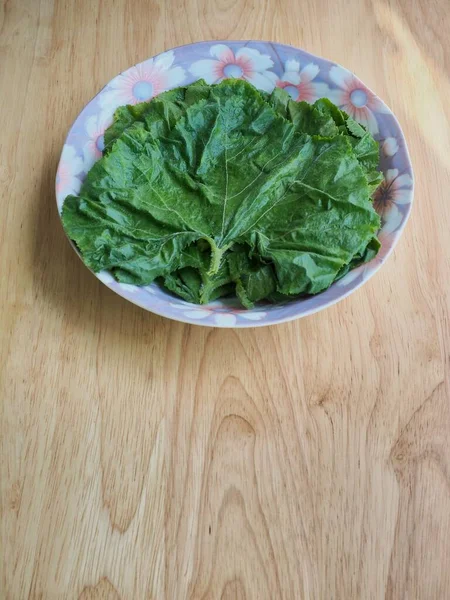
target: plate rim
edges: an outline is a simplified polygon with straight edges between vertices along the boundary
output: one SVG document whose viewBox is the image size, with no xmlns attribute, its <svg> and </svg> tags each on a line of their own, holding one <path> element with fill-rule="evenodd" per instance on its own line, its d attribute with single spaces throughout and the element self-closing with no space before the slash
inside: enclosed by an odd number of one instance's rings
<svg viewBox="0 0 450 600">
<path fill-rule="evenodd" d="M 259 39 L 230 40 L 220 39 L 203 40 L 171 47 L 134 64 L 121 71 L 103 85 L 99 91 L 86 102 L 73 121 L 66 134 L 56 172 L 55 184 L 56 200 L 58 213 L 64 233 L 70 244 L 83 264 L 101 283 L 120 296 L 147 311 L 178 322 L 206 327 L 221 328 L 250 328 L 267 326 L 285 323 L 304 317 L 310 316 L 334 305 L 358 290 L 378 272 L 392 254 L 402 235 L 410 217 L 415 195 L 415 176 L 410 153 L 402 127 L 396 115 L 384 101 L 352 71 L 331 59 L 312 53 L 300 47 L 289 44 Z M 395 230 L 387 250 L 379 260 L 373 264 L 365 277 L 361 277 L 359 282 L 345 289 L 335 297 L 330 299 L 323 304 L 302 309 L 298 304 L 298 313 L 291 314 L 284 317 L 270 316 L 270 311 L 259 320 L 237 320 L 239 313 L 249 313 L 246 309 L 231 312 L 235 317 L 235 323 L 211 322 L 208 318 L 202 319 L 195 319 L 182 313 L 176 315 L 156 305 L 150 306 L 126 293 L 120 288 L 112 287 L 99 276 L 101 272 L 96 273 L 84 263 L 78 250 L 73 242 L 67 235 L 62 224 L 61 213 L 56 182 L 62 161 L 62 153 L 73 131 L 86 108 L 92 104 L 108 87 L 115 78 L 127 73 L 131 69 L 139 66 L 168 52 L 173 52 L 201 45 L 212 45 L 229 44 L 246 46 L 250 44 L 258 44 L 269 45 L 274 49 L 281 48 L 296 52 L 313 60 L 325 61 L 330 67 L 335 66 L 341 68 L 350 73 L 372 94 L 388 109 L 388 113 L 393 119 L 393 123 L 399 134 L 397 139 L 402 141 L 405 163 L 411 179 L 411 185 L 408 189 L 409 201 L 406 205 L 406 209 L 401 222 Z M 185 304 L 201 310 L 206 310 L 207 305 Z M 185 302 L 174 295 L 173 302 Z M 294 300 L 289 304 L 301 303 L 302 299 Z M 334 282 L 330 288 L 334 286 L 338 282 Z M 225 310 L 223 314 L 229 314 Z"/>
</svg>

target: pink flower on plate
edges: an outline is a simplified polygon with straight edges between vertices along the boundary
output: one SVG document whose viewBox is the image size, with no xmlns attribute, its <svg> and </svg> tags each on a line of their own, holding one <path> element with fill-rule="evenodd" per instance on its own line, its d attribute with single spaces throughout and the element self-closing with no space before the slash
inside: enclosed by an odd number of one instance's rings
<svg viewBox="0 0 450 600">
<path fill-rule="evenodd" d="M 81 185 L 81 180 L 79 176 L 83 170 L 83 161 L 81 157 L 77 156 L 76 151 L 74 147 L 66 144 L 63 149 L 56 177 L 56 190 L 58 202 L 58 205 L 62 206 L 62 203 L 66 196 L 79 193 Z"/>
<path fill-rule="evenodd" d="M 319 73 L 319 66 L 311 62 L 300 70 L 300 63 L 296 60 L 291 59 L 286 61 L 285 66 L 285 70 L 281 78 L 277 81 L 276 85 L 289 93 L 293 100 L 300 101 L 304 101 L 312 103 L 318 99 L 329 95 L 329 87 L 326 83 L 313 82 Z"/>
<path fill-rule="evenodd" d="M 412 177 L 406 173 L 399 175 L 398 169 L 389 169 L 385 174 L 385 179 L 373 194 L 374 207 L 382 219 L 382 231 L 384 235 L 390 234 L 396 230 L 400 224 L 403 217 L 398 207 L 402 205 L 409 204 L 411 200 Z"/>
<path fill-rule="evenodd" d="M 179 86 L 185 80 L 185 70 L 179 66 L 173 66 L 174 60 L 174 51 L 169 51 L 139 64 L 129 69 L 112 80 L 108 86 L 107 90 L 100 95 L 99 103 L 101 107 L 107 108 L 112 112 L 119 106 L 129 104 L 133 105 L 148 100 L 166 90 Z"/>
<path fill-rule="evenodd" d="M 204 319 L 212 320 L 216 325 L 224 327 L 232 327 L 236 325 L 238 317 L 251 321 L 258 321 L 267 317 L 267 312 L 260 310 L 253 310 L 226 308 L 224 310 L 224 305 L 220 301 L 216 301 L 208 305 L 197 305 L 186 302 L 180 300 L 179 302 L 170 302 L 170 306 L 181 311 L 184 317 L 200 321 Z"/>
<path fill-rule="evenodd" d="M 97 160 L 101 158 L 104 147 L 104 131 L 108 128 L 112 121 L 112 118 L 108 112 L 104 112 L 97 115 L 93 115 L 88 118 L 85 123 L 85 130 L 89 137 L 83 148 L 84 164 L 84 170 L 87 172 Z"/>
<path fill-rule="evenodd" d="M 330 91 L 330 99 L 344 110 L 357 121 L 367 127 L 372 134 L 377 134 L 379 130 L 377 121 L 373 113 L 387 113 L 388 109 L 382 102 L 349 71 L 339 66 L 334 66 L 330 69 L 329 76 L 331 80 L 339 89 Z"/>
<path fill-rule="evenodd" d="M 194 320 L 200 320 L 211 318 L 215 319 L 221 316 L 216 310 L 220 307 L 217 303 L 209 305 L 197 305 L 181 300 L 177 302 L 169 302 L 170 306 L 180 311 L 184 317 L 187 317 Z M 235 319 L 233 315 L 232 316 L 233 325 L 235 323 Z"/>
<path fill-rule="evenodd" d="M 229 47 L 223 44 L 216 44 L 210 48 L 210 55 L 214 58 L 199 60 L 193 63 L 190 68 L 190 72 L 198 78 L 202 78 L 209 84 L 217 83 L 227 78 L 232 78 L 245 79 L 259 89 L 269 92 L 273 90 L 277 80 L 276 74 L 268 70 L 273 66 L 273 62 L 270 56 L 261 53 L 257 50 L 246 47 L 240 48 L 235 54 Z"/>
<path fill-rule="evenodd" d="M 339 287 L 346 287 L 361 276 L 361 280 L 365 281 L 379 265 L 384 262 L 393 245 L 397 233 L 396 231 L 402 222 L 403 216 L 398 207 L 410 203 L 411 199 L 412 179 L 410 175 L 406 173 L 399 175 L 398 169 L 390 169 L 385 174 L 385 179 L 376 190 L 373 196 L 374 207 L 380 215 L 382 219 L 382 226 L 377 236 L 381 244 L 381 248 L 376 256 L 373 260 L 350 271 L 345 277 L 334 284 Z"/>
</svg>

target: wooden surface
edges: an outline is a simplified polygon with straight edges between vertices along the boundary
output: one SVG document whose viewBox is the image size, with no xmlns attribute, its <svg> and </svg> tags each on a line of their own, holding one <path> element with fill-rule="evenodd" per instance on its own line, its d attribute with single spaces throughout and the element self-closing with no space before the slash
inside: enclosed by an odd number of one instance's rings
<svg viewBox="0 0 450 600">
<path fill-rule="evenodd" d="M 450 183 L 450 13 L 448 0 L 285 0 L 76 0 L 7 0 L 0 11 L 0 207 L 1 295 L 0 300 L 1 488 L 0 599 L 44 599 L 182 600 L 186 599 L 443 600 L 450 598 L 450 397 L 449 381 Z M 213 330 L 174 323 L 147 313 L 113 294 L 84 268 L 63 235 L 55 205 L 54 180 L 58 157 L 69 126 L 85 103 L 113 76 L 130 65 L 176 45 L 212 38 L 261 38 L 290 43 L 339 62 L 353 70 L 391 106 L 404 128 L 416 174 L 415 207 L 401 243 L 378 275 L 354 295 L 322 313 L 287 325 L 251 330 Z"/>
</svg>

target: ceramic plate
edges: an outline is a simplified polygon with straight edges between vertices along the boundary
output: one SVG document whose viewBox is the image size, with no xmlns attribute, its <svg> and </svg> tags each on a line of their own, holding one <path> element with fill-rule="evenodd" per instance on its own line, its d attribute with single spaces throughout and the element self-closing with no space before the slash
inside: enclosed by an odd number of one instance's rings
<svg viewBox="0 0 450 600">
<path fill-rule="evenodd" d="M 190 83 L 201 78 L 212 84 L 228 77 L 242 77 L 261 90 L 270 91 L 276 86 L 284 88 L 295 100 L 313 102 L 320 97 L 327 97 L 368 128 L 381 143 L 380 166 L 386 180 L 375 193 L 374 202 L 383 222 L 379 236 L 382 247 L 377 257 L 372 261 L 354 270 L 320 294 L 281 305 L 261 305 L 250 311 L 242 309 L 235 299 L 221 300 L 205 306 L 197 306 L 178 299 L 165 292 L 155 284 L 144 287 L 118 283 L 107 271 L 95 275 L 108 287 L 128 300 L 154 313 L 183 322 L 222 327 L 250 327 L 280 323 L 311 314 L 329 306 L 349 295 L 370 278 L 382 265 L 398 241 L 410 213 L 413 197 L 413 173 L 404 136 L 397 120 L 388 107 L 360 80 L 345 68 L 300 49 L 286 45 L 259 41 L 216 41 L 191 44 L 170 50 L 131 67 L 110 81 L 82 111 L 75 121 L 67 137 L 59 163 L 56 180 L 57 205 L 60 212 L 65 197 L 70 194 L 77 194 L 88 171 L 101 156 L 103 145 L 103 133 L 112 121 L 114 111 L 119 106 L 141 102 L 169 89 Z"/>
</svg>

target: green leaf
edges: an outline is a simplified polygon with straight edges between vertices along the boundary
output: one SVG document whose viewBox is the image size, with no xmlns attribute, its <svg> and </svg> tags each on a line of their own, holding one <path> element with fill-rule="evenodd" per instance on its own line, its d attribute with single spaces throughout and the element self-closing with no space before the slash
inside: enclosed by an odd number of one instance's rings
<svg viewBox="0 0 450 600">
<path fill-rule="evenodd" d="M 346 137 L 338 136 L 334 138 L 312 138 L 310 142 L 312 152 L 302 163 L 296 179 L 287 192 L 253 229 L 253 240 L 261 257 L 274 263 L 278 281 L 278 290 L 286 294 L 313 294 L 324 290 L 334 281 L 342 267 L 347 264 L 371 242 L 379 228 L 380 222 L 368 194 L 368 187 L 364 171 L 352 151 L 351 145 Z"/>
<path fill-rule="evenodd" d="M 362 138 L 366 135 L 366 130 L 362 125 L 358 124 L 355 120 L 348 116 L 347 115 L 346 121 L 346 125 L 348 130 L 351 135 L 357 138 Z"/>
<path fill-rule="evenodd" d="M 305 102 L 297 102 L 292 100 L 287 92 L 279 88 L 275 88 L 268 101 L 278 113 L 289 120 L 294 124 L 297 131 L 314 135 L 320 135 L 326 137 L 332 137 L 339 134 L 346 135 L 352 145 L 355 154 L 366 173 L 369 185 L 373 191 L 381 182 L 384 176 L 378 171 L 379 157 L 379 145 L 365 127 L 359 124 L 336 106 L 329 100 L 325 98 L 320 99 L 311 105 Z"/>
<path fill-rule="evenodd" d="M 119 281 L 143 285 L 158 279 L 167 289 L 191 303 L 205 303 L 234 291 L 246 308 L 263 299 L 317 293 L 325 289 L 350 266 L 371 258 L 379 222 L 369 196 L 378 182 L 378 145 L 368 132 L 361 133 L 338 108 L 324 98 L 313 105 L 293 102 L 282 89 L 265 96 L 242 80 L 227 80 L 213 87 L 200 82 L 162 94 L 149 102 L 117 109 L 112 127 L 105 133 L 106 153 L 91 169 L 78 197 L 69 196 L 64 203 L 62 218 L 67 234 L 77 245 L 86 264 L 95 271 L 109 269 Z"/>
<path fill-rule="evenodd" d="M 108 153 L 116 139 L 120 137 L 126 129 L 135 123 L 142 123 L 156 137 L 164 135 L 175 125 L 177 120 L 182 117 L 187 107 L 210 95 L 210 88 L 202 79 L 189 86 L 178 88 L 164 92 L 149 102 L 145 102 L 135 105 L 128 105 L 120 107 L 115 111 L 113 123 L 106 131 L 104 137 L 105 148 L 104 153 Z"/>
<path fill-rule="evenodd" d="M 227 257 L 231 279 L 236 285 L 236 292 L 244 307 L 248 308 L 252 308 L 255 302 L 265 299 L 271 294 L 276 291 L 277 282 L 273 268 L 270 264 L 264 264 L 254 258 L 249 258 L 249 248 L 244 246 L 237 246 Z"/>
<path fill-rule="evenodd" d="M 331 137 L 339 134 L 342 130 L 346 130 L 345 125 L 347 115 L 326 98 L 319 99 L 312 105 L 302 101 L 298 102 L 291 99 L 288 93 L 279 88 L 275 88 L 269 98 L 269 102 L 276 112 L 293 123 L 298 132 Z"/>
</svg>

